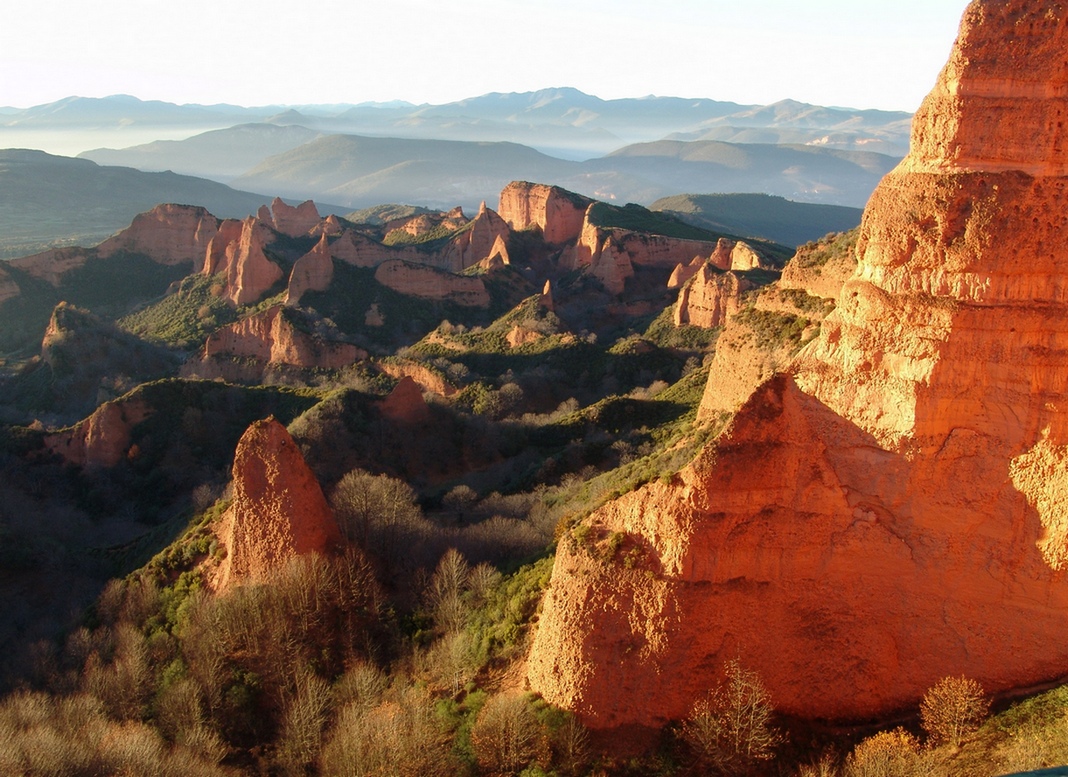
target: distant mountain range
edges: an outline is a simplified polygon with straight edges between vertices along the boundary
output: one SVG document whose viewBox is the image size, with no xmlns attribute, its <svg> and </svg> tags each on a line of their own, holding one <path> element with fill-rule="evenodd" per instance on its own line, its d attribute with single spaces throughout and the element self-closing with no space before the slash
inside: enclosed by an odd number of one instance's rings
<svg viewBox="0 0 1068 777">
<path fill-rule="evenodd" d="M 349 105 L 267 106 L 250 108 L 230 105 L 177 105 L 119 95 L 105 98 L 74 97 L 26 109 L 0 109 L 0 145 L 12 145 L 6 138 L 59 130 L 77 130 L 98 138 L 111 138 L 102 145 L 125 146 L 137 144 L 149 129 L 187 130 L 186 134 L 248 123 L 267 123 L 283 126 L 295 125 L 326 133 L 429 139 L 517 142 L 562 158 L 581 159 L 602 155 L 630 144 L 672 137 L 684 140 L 705 139 L 747 142 L 745 130 L 763 128 L 777 131 L 786 142 L 878 151 L 901 157 L 908 148 L 909 113 L 819 107 L 788 100 L 766 106 L 702 99 L 653 97 L 604 100 L 567 87 L 522 93 L 493 93 L 442 105 L 414 105 L 402 102 Z M 725 128 L 735 128 L 734 137 L 722 137 Z M 763 135 L 757 142 L 779 142 Z"/>
<path fill-rule="evenodd" d="M 97 150 L 80 155 L 102 164 L 124 165 L 145 170 L 170 170 L 230 183 L 238 188 L 300 199 L 311 198 L 359 209 L 387 202 L 407 202 L 441 209 L 459 204 L 473 209 L 482 200 L 491 200 L 512 179 L 548 181 L 589 196 L 610 201 L 647 203 L 682 192 L 716 193 L 739 192 L 768 193 L 796 200 L 855 206 L 863 206 L 878 180 L 896 164 L 897 158 L 871 152 L 846 151 L 822 146 L 758 144 L 665 140 L 628 146 L 606 156 L 586 161 L 563 160 L 516 143 L 411 139 L 325 134 L 302 127 L 249 124 L 205 133 L 183 141 L 163 141 L 121 150 Z"/>
</svg>

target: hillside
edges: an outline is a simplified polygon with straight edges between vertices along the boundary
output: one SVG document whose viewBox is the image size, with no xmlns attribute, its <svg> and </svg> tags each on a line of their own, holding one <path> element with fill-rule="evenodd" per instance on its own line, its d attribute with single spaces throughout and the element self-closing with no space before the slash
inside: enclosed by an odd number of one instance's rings
<svg viewBox="0 0 1068 777">
<path fill-rule="evenodd" d="M 815 240 L 829 233 L 847 231 L 859 225 L 862 211 L 856 208 L 812 203 L 801 203 L 765 194 L 713 194 L 703 195 L 685 194 L 659 199 L 650 205 L 651 210 L 670 213 L 694 225 L 748 237 L 759 237 L 794 247 Z"/>
<path fill-rule="evenodd" d="M 481 200 L 491 200 L 511 179 L 556 180 L 566 176 L 573 164 L 540 153 L 530 148 L 510 143 L 484 143 L 333 135 L 314 140 L 288 152 L 271 157 L 233 181 L 234 186 L 273 191 L 285 196 L 320 199 L 356 208 L 373 206 L 385 202 L 411 202 L 431 207 L 446 208 L 458 204 L 475 209 Z"/>
<path fill-rule="evenodd" d="M 320 133 L 297 126 L 276 126 L 272 124 L 242 124 L 230 128 L 210 131 L 181 141 L 167 140 L 117 150 L 109 149 L 95 149 L 78 154 L 79 158 L 88 159 L 101 165 L 121 165 L 151 172 L 169 170 L 178 173 L 205 177 L 225 183 L 250 170 L 267 157 L 285 152 L 316 138 Z"/>
<path fill-rule="evenodd" d="M 272 198 L 233 189 L 216 182 L 168 172 L 148 173 L 129 168 L 100 166 L 90 161 L 50 155 L 43 152 L 22 150 L 0 150 L 0 259 L 30 254 L 50 246 L 76 244 L 91 245 L 127 225 L 135 215 L 163 202 L 203 204 L 215 213 L 228 217 L 242 217 L 254 212 Z"/>
</svg>

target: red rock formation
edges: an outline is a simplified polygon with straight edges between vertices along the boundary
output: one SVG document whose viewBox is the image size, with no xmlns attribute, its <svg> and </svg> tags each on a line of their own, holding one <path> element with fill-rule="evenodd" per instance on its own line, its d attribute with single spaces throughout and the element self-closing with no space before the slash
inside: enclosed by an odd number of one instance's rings
<svg viewBox="0 0 1068 777">
<path fill-rule="evenodd" d="M 539 341 L 545 336 L 540 332 L 517 324 L 506 334 L 506 340 L 510 348 L 516 348 Z"/>
<path fill-rule="evenodd" d="M 326 234 L 324 232 L 315 247 L 296 262 L 291 272 L 285 301 L 285 305 L 298 305 L 303 294 L 307 291 L 323 291 L 328 288 L 333 278 L 333 260 Z"/>
<path fill-rule="evenodd" d="M 9 264 L 33 277 L 44 281 L 54 286 L 58 286 L 66 273 L 84 266 L 89 259 L 90 252 L 85 249 L 76 247 L 53 249 L 36 254 L 11 260 Z"/>
<path fill-rule="evenodd" d="M 511 231 L 507 223 L 495 212 L 488 209 L 483 202 L 479 212 L 466 229 L 452 239 L 442 252 L 442 259 L 437 265 L 454 272 L 459 272 L 497 254 L 507 257 L 507 250 L 504 246 Z"/>
<path fill-rule="evenodd" d="M 272 217 L 270 222 L 277 232 L 293 237 L 298 237 L 307 234 L 320 225 L 321 218 L 313 201 L 308 200 L 295 207 L 288 205 L 279 198 L 275 198 L 271 203 Z"/>
<path fill-rule="evenodd" d="M 741 271 L 766 268 L 770 266 L 761 255 L 756 252 L 751 246 L 743 241 L 739 241 L 731 248 L 730 269 L 737 271 Z"/>
<path fill-rule="evenodd" d="M 555 311 L 555 305 L 551 280 L 546 280 L 541 294 L 538 301 L 539 306 L 550 311 Z"/>
<path fill-rule="evenodd" d="M 797 252 L 784 268 L 779 281 L 780 288 L 802 290 L 812 296 L 835 300 L 839 295 L 843 286 L 853 275 L 857 266 L 855 251 L 851 247 L 847 234 L 833 237 L 828 243 L 821 242 L 799 247 Z"/>
<path fill-rule="evenodd" d="M 673 319 L 676 326 L 689 325 L 711 329 L 725 325 L 728 317 L 739 309 L 741 295 L 746 291 L 755 288 L 754 284 L 732 272 L 718 272 L 707 262 L 680 291 L 679 298 L 674 308 Z"/>
<path fill-rule="evenodd" d="M 151 411 L 141 400 L 126 400 L 120 399 L 103 404 L 87 418 L 71 428 L 45 437 L 45 447 L 75 466 L 94 468 L 114 467 L 129 455 L 131 447 L 131 434 L 133 427 L 147 418 Z"/>
<path fill-rule="evenodd" d="M 337 216 L 333 214 L 329 214 L 316 226 L 310 230 L 310 234 L 315 235 L 337 236 L 343 232 L 343 228 Z"/>
<path fill-rule="evenodd" d="M 232 472 L 233 484 L 233 501 L 221 520 L 219 536 L 227 551 L 215 581 L 216 590 L 224 590 L 241 582 L 261 577 L 281 567 L 291 558 L 308 553 L 330 553 L 342 545 L 342 536 L 319 485 L 306 463 L 298 447 L 283 425 L 272 417 L 251 425 L 238 443 Z"/>
<path fill-rule="evenodd" d="M 667 286 L 668 289 L 680 289 L 706 264 L 707 260 L 700 256 L 695 256 L 688 264 L 678 263 L 670 276 Z"/>
<path fill-rule="evenodd" d="M 804 717 L 857 719 L 910 707 L 940 676 L 965 674 L 994 692 L 1059 677 L 1068 669 L 1068 647 L 1060 638 L 1068 624 L 1068 524 L 1062 506 L 1068 493 L 1068 415 L 1061 402 L 1068 387 L 1068 219 L 1068 173 L 1063 164 L 1066 130 L 1050 121 L 1064 108 L 1068 14 L 1058 5 L 1021 0 L 977 0 L 968 7 L 952 59 L 914 121 L 912 153 L 879 185 L 866 210 L 857 247 L 859 264 L 817 340 L 800 353 L 789 375 L 779 374 L 754 392 L 725 432 L 670 483 L 653 483 L 594 513 L 587 534 L 562 540 L 528 668 L 531 687 L 599 729 L 632 724 L 656 726 L 681 716 L 716 679 L 718 667 L 735 656 L 761 674 L 778 709 Z"/>
<path fill-rule="evenodd" d="M 378 406 L 382 416 L 392 421 L 407 424 L 422 424 L 430 421 L 430 412 L 423 395 L 422 390 L 413 378 L 405 375 L 398 383 L 391 393 L 380 402 Z"/>
<path fill-rule="evenodd" d="M 536 226 L 540 228 L 547 243 L 559 245 L 576 241 L 581 234 L 586 210 L 593 201 L 558 187 L 519 181 L 511 183 L 501 192 L 498 211 L 503 220 L 516 230 L 523 230 Z"/>
<path fill-rule="evenodd" d="M 210 336 L 206 341 L 199 364 L 187 369 L 185 373 L 214 377 L 205 373 L 212 359 L 252 359 L 263 365 L 285 365 L 302 368 L 339 369 L 367 357 L 366 352 L 349 343 L 325 341 L 295 327 L 283 306 L 274 306 L 265 311 L 248 317 L 222 328 Z"/>
<path fill-rule="evenodd" d="M 195 264 L 195 270 L 199 271 L 209 243 L 218 231 L 219 220 L 203 208 L 184 205 L 162 204 L 145 213 L 136 216 L 129 227 L 101 244 L 97 250 L 99 256 L 106 258 L 120 251 L 144 254 L 159 264 L 173 265 L 191 262 Z"/>
<path fill-rule="evenodd" d="M 459 390 L 440 373 L 417 361 L 390 361 L 388 362 L 378 362 L 374 365 L 382 372 L 398 380 L 410 378 L 420 387 L 421 391 L 430 392 L 443 397 L 449 397 L 455 395 Z"/>
<path fill-rule="evenodd" d="M 273 232 L 258 218 L 251 217 L 241 222 L 225 221 L 220 225 L 218 234 L 211 240 L 208 246 L 203 270 L 204 274 L 224 274 L 226 283 L 224 295 L 235 305 L 243 305 L 257 301 L 263 294 L 284 276 L 281 267 L 267 258 L 262 249 L 273 240 Z"/>
<path fill-rule="evenodd" d="M 603 228 L 592 223 L 587 212 L 580 235 L 574 248 L 564 260 L 564 265 L 577 269 L 585 266 L 590 273 L 599 279 L 608 291 L 617 294 L 623 291 L 626 279 L 633 275 L 635 267 L 677 268 L 680 263 L 690 263 L 695 256 L 710 256 L 713 265 L 730 270 L 730 250 L 734 244 L 722 239 L 716 244 L 704 241 L 682 239 L 615 228 Z"/>
<path fill-rule="evenodd" d="M 489 305 L 489 295 L 482 280 L 477 277 L 462 276 L 434 268 L 412 264 L 397 260 L 390 260 L 380 265 L 375 273 L 375 280 L 401 294 L 435 300 L 447 300 L 463 306 L 474 307 L 485 307 Z"/>
</svg>

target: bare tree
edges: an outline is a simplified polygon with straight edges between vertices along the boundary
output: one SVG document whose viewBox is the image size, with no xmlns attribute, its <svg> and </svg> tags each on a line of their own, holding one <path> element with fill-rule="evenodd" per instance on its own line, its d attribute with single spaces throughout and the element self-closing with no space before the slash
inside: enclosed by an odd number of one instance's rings
<svg viewBox="0 0 1068 777">
<path fill-rule="evenodd" d="M 490 699 L 481 710 L 471 731 L 471 742 L 478 764 L 485 774 L 508 775 L 517 774 L 527 767 L 538 755 L 540 746 L 545 744 L 544 732 L 533 712 L 526 696 L 521 694 L 501 694 Z"/>
<path fill-rule="evenodd" d="M 946 744 L 956 747 L 964 736 L 978 729 L 989 713 L 990 703 L 981 685 L 975 680 L 962 677 L 945 677 L 929 690 L 921 702 L 920 708 L 922 725 L 932 743 L 937 745 Z"/>
<path fill-rule="evenodd" d="M 920 747 L 917 738 L 900 727 L 891 731 L 883 731 L 862 741 L 846 759 L 845 768 L 845 777 L 911 777 L 922 774 L 920 760 Z"/>
<path fill-rule="evenodd" d="M 690 715 L 682 724 L 681 733 L 701 765 L 719 774 L 728 775 L 742 775 L 751 772 L 757 763 L 774 758 L 774 752 L 782 737 L 770 724 L 774 712 L 768 694 L 758 673 L 743 668 L 735 658 L 725 665 L 725 681 L 708 692 L 706 696 L 695 703 Z"/>
</svg>

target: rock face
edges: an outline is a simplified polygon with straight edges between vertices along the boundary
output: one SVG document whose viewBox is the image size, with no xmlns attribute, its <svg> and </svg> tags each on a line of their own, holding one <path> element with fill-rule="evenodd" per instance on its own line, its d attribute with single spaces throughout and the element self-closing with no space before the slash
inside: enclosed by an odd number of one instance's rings
<svg viewBox="0 0 1068 777">
<path fill-rule="evenodd" d="M 291 558 L 308 553 L 330 553 L 342 545 L 341 533 L 319 485 L 294 441 L 283 425 L 272 417 L 251 425 L 238 443 L 233 468 L 233 502 L 223 517 L 218 535 L 228 551 L 215 580 L 216 590 L 222 590 L 243 581 L 256 579 L 282 566 Z"/>
<path fill-rule="evenodd" d="M 725 325 L 728 317 L 739 308 L 742 293 L 755 287 L 751 282 L 733 272 L 717 272 L 710 263 L 705 263 L 691 280 L 683 286 L 674 309 L 673 319 L 676 326 L 690 325 L 709 329 Z"/>
<path fill-rule="evenodd" d="M 459 272 L 503 252 L 504 257 L 508 257 L 505 242 L 512 231 L 506 222 L 495 212 L 487 208 L 484 202 L 478 214 L 466 229 L 454 238 L 445 249 L 443 253 L 444 257 L 441 266 L 454 272 Z"/>
<path fill-rule="evenodd" d="M 262 367 L 268 365 L 284 365 L 301 368 L 338 369 L 366 357 L 366 352 L 349 343 L 327 342 L 296 327 L 282 306 L 276 306 L 222 328 L 210 336 L 205 344 L 200 362 L 192 372 L 206 377 L 215 377 L 209 366 L 213 360 L 252 359 Z"/>
<path fill-rule="evenodd" d="M 408 425 L 423 424 L 430 422 L 430 411 L 419 385 L 411 376 L 404 376 L 397 385 L 379 404 L 379 411 L 386 419 Z"/>
<path fill-rule="evenodd" d="M 376 363 L 376 367 L 382 372 L 398 380 L 409 378 L 414 381 L 421 390 L 433 393 L 443 397 L 450 397 L 458 393 L 458 388 L 440 373 L 428 367 L 421 362 L 412 360 L 413 361 L 385 361 Z"/>
<path fill-rule="evenodd" d="M 326 234 L 324 232 L 313 250 L 296 261 L 291 272 L 285 301 L 285 305 L 298 305 L 301 297 L 306 291 L 323 291 L 328 288 L 333 278 L 333 260 Z"/>
<path fill-rule="evenodd" d="M 263 250 L 273 239 L 272 230 L 257 217 L 251 217 L 240 222 L 228 220 L 222 223 L 218 233 L 208 245 L 203 272 L 210 275 L 224 274 L 226 282 L 224 294 L 233 305 L 243 305 L 259 300 L 263 294 L 283 277 L 283 269 L 266 257 Z"/>
<path fill-rule="evenodd" d="M 320 225 L 320 216 L 313 201 L 308 200 L 295 207 L 287 205 L 279 198 L 275 198 L 271 204 L 272 217 L 271 222 L 273 227 L 277 232 L 292 237 L 297 237 L 307 234 Z"/>
<path fill-rule="evenodd" d="M 853 719 L 883 715 L 912 704 L 942 676 L 964 674 L 994 692 L 1059 677 L 1068 669 L 1068 647 L 1060 637 L 1068 626 L 1068 523 L 1062 506 L 1068 489 L 1068 283 L 1066 130 L 1056 121 L 1066 108 L 1068 13 L 1058 5 L 1017 0 L 976 0 L 967 9 L 952 58 L 914 121 L 912 153 L 876 190 L 865 213 L 856 250 L 859 263 L 817 339 L 800 352 L 789 373 L 776 375 L 753 392 L 725 432 L 669 484 L 653 483 L 594 513 L 587 533 L 562 539 L 528 669 L 531 687 L 595 727 L 654 726 L 682 717 L 734 656 L 762 675 L 777 709 L 808 718 Z"/>
<path fill-rule="evenodd" d="M 632 276 L 636 267 L 648 267 L 666 269 L 677 268 L 679 264 L 692 262 L 694 256 L 709 256 L 712 264 L 723 269 L 731 269 L 730 249 L 734 245 L 721 239 L 718 243 L 676 238 L 615 228 L 602 228 L 591 222 L 588 211 L 580 234 L 567 263 L 573 268 L 584 268 L 601 282 L 610 293 L 618 294 L 623 292 L 626 280 Z"/>
<path fill-rule="evenodd" d="M 91 468 L 106 468 L 115 466 L 130 454 L 132 428 L 149 416 L 148 406 L 138 400 L 130 401 L 116 400 L 102 405 L 87 418 L 72 428 L 46 437 L 44 446 L 68 462 L 77 466 Z"/>
<path fill-rule="evenodd" d="M 511 183 L 501 192 L 498 210 L 501 218 L 517 231 L 536 226 L 540 228 L 547 243 L 558 245 L 576 241 L 582 231 L 586 210 L 593 201 L 557 187 L 520 181 Z"/>
<path fill-rule="evenodd" d="M 121 251 L 147 255 L 159 264 L 174 265 L 188 262 L 197 264 L 195 269 L 199 270 L 209 244 L 218 231 L 219 220 L 202 207 L 171 204 L 162 204 L 145 213 L 136 216 L 129 227 L 98 246 L 98 255 L 105 258 Z"/>
<path fill-rule="evenodd" d="M 412 264 L 398 260 L 390 260 L 380 265 L 375 273 L 375 280 L 399 293 L 431 300 L 446 300 L 466 307 L 485 307 L 489 305 L 490 297 L 481 278 L 456 275 L 449 272 L 429 267 Z"/>
</svg>

